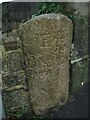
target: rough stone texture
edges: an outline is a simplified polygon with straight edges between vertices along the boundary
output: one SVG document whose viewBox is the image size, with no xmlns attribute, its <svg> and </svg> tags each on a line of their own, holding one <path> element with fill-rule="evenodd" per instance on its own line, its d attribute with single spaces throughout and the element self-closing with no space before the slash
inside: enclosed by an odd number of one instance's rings
<svg viewBox="0 0 90 120">
<path fill-rule="evenodd" d="M 9 53 L 7 53 L 7 66 L 8 70 L 7 68 L 8 72 L 10 72 L 11 73 L 17 71 L 22 70 L 22 60 L 20 58 L 20 52 L 16 51 Z"/>
<path fill-rule="evenodd" d="M 11 116 L 18 117 L 25 113 L 29 111 L 28 99 L 28 95 L 27 88 L 25 80 L 25 75 L 24 73 L 20 73 L 18 71 L 16 75 L 13 74 L 15 73 L 11 74 L 6 75 L 6 74 L 2 76 L 3 83 L 3 87 L 1 88 L 3 88 L 2 92 L 3 102 L 5 109 L 6 114 L 7 116 Z M 18 86 L 22 86 L 24 87 L 20 87 L 17 89 L 14 88 Z"/>
<path fill-rule="evenodd" d="M 24 55 L 26 64 L 26 68 L 29 75 L 29 82 L 31 102 L 33 106 L 33 109 L 36 114 L 42 114 L 49 108 L 53 107 L 58 104 L 62 105 L 66 102 L 68 97 L 69 83 L 69 58 L 71 47 L 72 35 L 73 31 L 73 27 L 72 23 L 66 16 L 59 14 L 45 14 L 34 18 L 28 21 L 21 26 L 19 30 L 19 34 L 21 39 L 24 50 Z"/>
<path fill-rule="evenodd" d="M 2 60 L 3 58 L 2 67 L 2 80 L 3 84 L 2 89 L 3 102 L 5 110 L 6 115 L 9 116 L 19 117 L 20 116 L 26 112 L 30 111 L 29 110 L 28 107 L 29 109 L 28 100 L 28 95 L 26 82 L 25 75 L 23 68 L 23 62 L 20 45 L 18 36 L 17 31 L 12 31 L 12 32 L 7 34 L 3 34 L 3 49 Z"/>
<path fill-rule="evenodd" d="M 17 72 L 23 69 L 22 60 L 23 62 L 21 52 L 19 39 L 17 31 L 12 31 L 11 33 L 5 34 L 2 35 L 2 39 L 3 43 L 2 41 L 3 46 L 2 59 L 3 59 L 2 64 L 2 71 L 8 73 L 9 71 L 9 73 L 13 72 Z"/>
<path fill-rule="evenodd" d="M 26 112 L 30 111 L 29 110 L 28 103 L 28 95 L 27 91 L 26 91 L 22 89 L 20 90 L 15 90 L 10 92 L 6 92 L 5 90 L 1 92 L 3 92 L 2 96 L 3 94 L 3 101 L 5 102 L 3 102 L 5 109 L 6 115 L 9 116 L 10 116 L 10 115 L 15 117 L 19 117 Z"/>
<path fill-rule="evenodd" d="M 25 76 L 24 72 L 20 73 L 18 72 L 17 74 L 11 73 L 13 74 L 7 74 L 6 76 L 6 74 L 2 76 L 3 82 L 3 86 L 4 90 L 5 88 L 9 88 L 13 86 L 19 85 L 22 84 L 20 85 L 25 85 L 26 84 L 25 80 Z"/>
<path fill-rule="evenodd" d="M 5 33 L 2 37 L 3 44 L 6 50 L 6 51 L 15 50 L 19 48 L 20 47 L 19 44 L 19 39 L 18 34 L 16 30 L 15 30 L 10 33 L 6 34 Z"/>
</svg>

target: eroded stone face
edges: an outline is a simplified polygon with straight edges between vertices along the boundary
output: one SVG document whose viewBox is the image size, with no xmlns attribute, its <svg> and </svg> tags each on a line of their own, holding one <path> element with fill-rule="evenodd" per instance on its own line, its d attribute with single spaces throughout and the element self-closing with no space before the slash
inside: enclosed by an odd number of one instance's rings
<svg viewBox="0 0 90 120">
<path fill-rule="evenodd" d="M 44 113 L 47 109 L 55 106 L 59 104 L 62 105 L 65 103 L 68 97 L 69 83 L 69 58 L 71 47 L 72 36 L 73 28 L 72 22 L 65 16 L 60 14 L 43 14 L 45 15 L 41 15 L 30 20 L 25 23 L 20 27 L 19 32 L 20 37 L 23 44 L 24 54 L 26 62 L 26 67 L 29 77 L 29 89 L 31 100 L 32 106 L 33 104 L 33 109 L 36 114 L 40 114 Z"/>
</svg>

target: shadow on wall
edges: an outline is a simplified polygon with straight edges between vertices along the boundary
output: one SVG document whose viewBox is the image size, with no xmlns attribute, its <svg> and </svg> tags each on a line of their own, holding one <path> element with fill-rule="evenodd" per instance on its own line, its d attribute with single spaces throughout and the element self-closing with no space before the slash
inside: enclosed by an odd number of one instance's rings
<svg viewBox="0 0 90 120">
<path fill-rule="evenodd" d="M 17 29 L 21 23 L 21 22 L 26 21 L 31 18 L 32 14 L 36 12 L 37 10 L 37 4 L 39 3 L 35 2 L 28 2 L 30 3 L 24 2 L 10 2 L 8 3 L 3 3 L 2 6 L 2 27 L 3 31 L 2 29 L 3 32 L 7 32 L 14 29 Z"/>
<path fill-rule="evenodd" d="M 30 3 L 24 2 L 10 2 L 8 3 L 3 3 L 2 6 L 3 12 L 2 10 L 3 15 L 2 13 L 2 18 L 3 32 L 7 32 L 11 30 L 16 29 L 18 28 L 22 21 L 26 21 L 31 18 L 33 14 L 37 13 L 38 9 L 39 2 L 28 2 Z M 67 4 L 67 2 L 66 2 L 68 10 L 69 9 L 73 8 L 77 11 L 75 12 L 78 12 L 82 15 L 88 15 L 88 3 L 86 2 L 87 3 L 83 2 L 71 2 Z M 59 5 L 62 3 L 58 2 Z"/>
</svg>

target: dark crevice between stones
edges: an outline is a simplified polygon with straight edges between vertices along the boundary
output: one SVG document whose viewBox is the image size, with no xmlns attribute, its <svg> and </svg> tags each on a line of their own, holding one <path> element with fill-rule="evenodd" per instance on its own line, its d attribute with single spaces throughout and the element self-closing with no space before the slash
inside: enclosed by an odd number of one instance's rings
<svg viewBox="0 0 90 120">
<path fill-rule="evenodd" d="M 14 42 L 5 42 L 3 43 L 5 47 L 6 51 L 15 50 L 19 49 L 18 48 L 17 43 L 17 41 L 12 41 Z"/>
</svg>

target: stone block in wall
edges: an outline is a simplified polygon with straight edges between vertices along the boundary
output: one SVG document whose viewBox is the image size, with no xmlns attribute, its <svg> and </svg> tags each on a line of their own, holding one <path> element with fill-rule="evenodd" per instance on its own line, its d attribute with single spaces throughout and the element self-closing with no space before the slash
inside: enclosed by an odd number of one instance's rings
<svg viewBox="0 0 90 120">
<path fill-rule="evenodd" d="M 12 32 L 7 34 L 3 34 L 2 40 L 3 38 L 3 44 L 4 50 L 2 56 L 3 60 L 2 63 L 3 61 L 2 70 L 5 72 L 15 72 L 19 70 L 22 70 L 23 69 L 22 62 L 23 62 L 22 58 L 23 60 L 20 47 L 19 37 L 17 31 L 12 31 Z"/>
<path fill-rule="evenodd" d="M 28 99 L 29 99 L 28 96 L 27 85 L 25 80 L 25 76 L 24 72 L 19 72 L 15 74 L 3 74 L 2 77 L 3 83 L 2 90 L 3 102 L 5 110 L 7 116 L 10 116 L 19 117 L 26 112 L 26 114 L 29 110 L 29 107 L 28 102 L 29 104 Z"/>
<path fill-rule="evenodd" d="M 19 27 L 21 23 L 21 20 L 20 22 L 18 21 L 13 20 L 15 21 L 10 21 L 10 26 L 12 31 L 15 30 L 17 30 Z"/>
<path fill-rule="evenodd" d="M 22 89 L 18 90 L 14 90 L 10 91 L 9 92 L 4 90 L 3 92 L 2 90 L 3 102 L 3 103 L 5 110 L 7 116 L 17 117 L 17 118 L 21 116 L 23 114 L 27 113 L 29 111 L 28 98 L 28 92 Z"/>
<path fill-rule="evenodd" d="M 15 50 L 19 48 L 20 47 L 19 44 L 19 39 L 18 34 L 16 30 L 12 31 L 12 32 L 7 34 L 3 34 L 2 38 L 2 42 L 6 50 L 7 51 L 11 50 Z"/>
<path fill-rule="evenodd" d="M 6 59 L 7 61 L 6 62 L 7 66 L 7 70 L 9 73 L 16 72 L 23 69 L 22 60 L 20 52 L 18 50 L 13 52 L 11 51 L 10 53 L 10 50 L 7 54 L 7 58 Z"/>
<path fill-rule="evenodd" d="M 28 81 L 29 85 L 29 89 L 31 101 L 33 107 L 32 108 L 36 114 L 42 114 L 50 108 L 54 107 L 59 104 L 61 106 L 66 103 L 68 97 L 69 87 L 69 59 L 71 47 L 72 38 L 73 28 L 72 21 L 71 23 L 70 19 L 63 15 L 59 14 L 55 14 L 51 13 L 53 14 L 47 14 L 38 16 L 30 20 L 23 24 L 22 25 L 19 30 L 19 33 L 21 40 L 23 46 L 22 46 L 24 50 L 23 51 L 25 59 L 26 64 L 26 68 L 29 76 Z"/>
<path fill-rule="evenodd" d="M 15 74 L 16 73 L 11 74 L 5 73 L 6 74 L 2 74 L 3 85 L 3 89 L 7 89 L 13 86 L 22 85 L 26 85 L 25 78 L 25 74 L 22 70 L 22 72 L 18 72 Z"/>
</svg>

